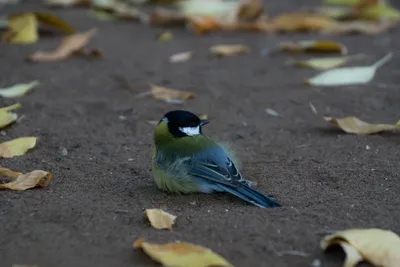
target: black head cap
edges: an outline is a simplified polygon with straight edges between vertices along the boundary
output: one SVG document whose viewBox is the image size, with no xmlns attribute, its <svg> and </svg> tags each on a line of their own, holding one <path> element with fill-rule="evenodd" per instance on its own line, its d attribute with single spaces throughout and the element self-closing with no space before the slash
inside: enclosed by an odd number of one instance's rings
<svg viewBox="0 0 400 267">
<path fill-rule="evenodd" d="M 205 120 L 201 120 L 198 116 L 188 111 L 182 110 L 175 110 L 169 112 L 164 115 L 160 122 L 164 122 L 167 123 L 170 132 L 176 137 L 181 137 L 191 135 L 190 133 L 183 131 L 183 128 L 194 128 L 198 127 L 199 131 L 198 131 L 201 135 L 201 127 L 209 122 Z"/>
</svg>

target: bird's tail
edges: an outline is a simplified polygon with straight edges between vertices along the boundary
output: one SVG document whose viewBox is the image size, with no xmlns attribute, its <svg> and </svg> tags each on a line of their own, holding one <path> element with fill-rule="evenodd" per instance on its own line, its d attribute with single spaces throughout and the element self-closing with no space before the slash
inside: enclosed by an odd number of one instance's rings
<svg viewBox="0 0 400 267">
<path fill-rule="evenodd" d="M 219 187 L 226 192 L 230 193 L 242 199 L 259 207 L 264 208 L 280 207 L 281 205 L 277 202 L 264 194 L 258 191 L 257 190 L 245 185 L 241 185 L 237 187 L 232 187 L 225 185 L 220 184 Z"/>
</svg>

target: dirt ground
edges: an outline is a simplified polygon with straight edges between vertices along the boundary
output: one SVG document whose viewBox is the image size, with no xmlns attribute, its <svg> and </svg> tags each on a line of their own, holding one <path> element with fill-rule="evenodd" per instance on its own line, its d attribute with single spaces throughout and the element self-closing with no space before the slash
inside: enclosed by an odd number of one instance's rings
<svg viewBox="0 0 400 267">
<path fill-rule="evenodd" d="M 286 54 L 263 56 L 258 52 L 264 48 L 271 48 L 280 41 L 317 38 L 312 35 L 294 35 L 266 36 L 255 33 L 217 33 L 200 37 L 181 29 L 173 29 L 174 40 L 159 43 L 154 37 L 163 29 L 127 22 L 107 22 L 90 19 L 84 9 L 52 10 L 81 31 L 96 27 L 100 30 L 90 44 L 104 52 L 104 60 L 92 61 L 75 57 L 62 62 L 35 64 L 25 62 L 23 58 L 38 49 L 53 49 L 61 38 L 43 38 L 35 45 L 0 45 L 0 87 L 38 79 L 42 84 L 32 92 L 18 100 L 24 107 L 17 113 L 26 115 L 21 121 L 6 130 L 0 141 L 23 136 L 37 136 L 39 140 L 36 148 L 25 156 L 1 160 L 1 166 L 24 172 L 36 169 L 50 170 L 54 176 L 50 188 L 21 191 L 0 191 L 0 267 L 10 267 L 14 264 L 35 264 L 39 267 L 100 267 L 159 266 L 139 250 L 134 250 L 131 244 L 139 237 L 152 242 L 187 241 L 211 248 L 236 266 L 310 266 L 315 259 L 319 259 L 323 267 L 341 266 L 344 255 L 339 249 L 323 254 L 318 243 L 325 234 L 341 229 L 378 227 L 400 232 L 399 133 L 364 136 L 346 134 L 331 127 L 309 110 L 310 100 L 321 113 L 335 116 L 354 115 L 371 122 L 392 123 L 399 119 L 400 107 L 398 50 L 400 46 L 399 28 L 375 37 L 357 36 L 333 37 L 348 46 L 350 54 L 364 53 L 369 56 L 357 64 L 370 64 L 391 50 L 396 56 L 378 72 L 374 80 L 368 85 L 336 88 L 311 88 L 302 84 L 303 80 L 314 75 L 315 71 L 286 66 L 285 62 L 293 56 Z M 153 127 L 146 120 L 159 120 L 165 112 L 178 108 L 186 109 L 199 114 L 208 114 L 212 122 L 204 128 L 204 133 L 233 146 L 241 162 L 241 169 L 246 178 L 258 182 L 258 188 L 277 199 L 283 206 L 279 208 L 261 209 L 225 194 L 177 196 L 158 191 L 152 179 L 150 163 Z M 197 96 L 180 107 L 147 98 L 137 99 L 135 95 L 148 89 L 148 83 L 193 91 Z M 163 208 L 179 217 L 173 232 L 152 229 L 143 215 L 144 208 Z M 215 60 L 208 52 L 209 46 L 220 43 L 242 43 L 251 47 L 252 54 Z M 303 6 L 315 6 L 317 1 L 276 1 L 266 3 L 271 15 Z M 44 6 L 27 0 L 25 4 L 5 6 L 0 11 L 1 17 L 12 11 L 31 10 L 45 10 Z M 189 62 L 171 65 L 168 61 L 169 55 L 188 50 L 196 51 L 196 56 Z M 309 256 L 281 255 L 285 250 L 303 251 Z M 275 109 L 284 116 L 276 118 L 265 113 L 266 108 Z M 11 104 L 17 100 L 0 99 L 0 106 Z M 69 153 L 63 157 L 62 148 L 66 148 Z"/>
</svg>

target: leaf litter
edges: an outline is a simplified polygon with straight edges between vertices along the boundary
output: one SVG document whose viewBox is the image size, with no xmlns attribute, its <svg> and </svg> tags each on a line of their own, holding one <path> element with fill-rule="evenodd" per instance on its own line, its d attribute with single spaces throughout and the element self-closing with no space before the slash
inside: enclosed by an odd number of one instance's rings
<svg viewBox="0 0 400 267">
<path fill-rule="evenodd" d="M 134 248 L 141 248 L 148 255 L 154 260 L 160 263 L 164 266 L 185 267 L 201 267 L 220 266 L 233 267 L 233 265 L 228 262 L 221 256 L 215 253 L 209 249 L 201 246 L 189 243 L 183 242 L 174 242 L 163 244 L 154 244 L 146 242 L 142 239 L 138 239 L 133 243 Z"/>
<path fill-rule="evenodd" d="M 220 44 L 218 45 L 214 45 L 211 47 L 210 48 L 210 52 L 216 56 L 231 56 L 241 54 L 249 53 L 251 51 L 250 50 L 247 46 L 240 44 Z"/>
<path fill-rule="evenodd" d="M 325 121 L 326 121 L 348 133 L 363 135 L 374 134 L 379 133 L 385 131 L 389 131 L 400 130 L 400 121 L 396 124 L 372 124 L 365 122 L 361 120 L 356 117 L 350 116 L 342 118 L 335 118 L 324 116 Z"/>
<path fill-rule="evenodd" d="M 19 97 L 24 95 L 31 90 L 36 87 L 41 83 L 38 81 L 31 81 L 33 82 L 17 84 L 7 88 L 0 88 L 0 96 L 4 97 L 5 98 L 14 98 Z"/>
<path fill-rule="evenodd" d="M 36 187 L 47 187 L 52 179 L 52 176 L 50 172 L 39 170 L 35 170 L 28 173 L 24 174 L 17 172 L 12 171 L 6 168 L 0 168 L 0 180 L 2 176 L 3 177 L 11 178 L 11 182 L 0 184 L 0 189 L 5 189 L 16 190 L 21 191 Z"/>
<path fill-rule="evenodd" d="M 183 91 L 164 87 L 155 85 L 151 85 L 151 91 L 138 95 L 140 96 L 144 95 L 151 94 L 153 98 L 157 100 L 161 100 L 171 104 L 181 104 L 185 101 L 194 97 L 194 93 L 187 91 Z"/>
<path fill-rule="evenodd" d="M 8 126 L 17 120 L 18 116 L 16 113 L 10 111 L 17 109 L 21 107 L 21 105 L 19 104 L 15 104 L 13 105 L 1 108 L 0 109 L 0 129 L 4 128 L 7 126 Z"/>
<path fill-rule="evenodd" d="M 25 154 L 28 150 L 32 149 L 36 146 L 37 138 L 35 137 L 22 137 L 1 143 L 0 144 L 0 157 L 7 158 L 11 158 L 17 156 L 21 156 Z"/>
<path fill-rule="evenodd" d="M 172 231 L 172 227 L 177 217 L 171 214 L 160 209 L 146 209 L 145 212 L 146 217 L 147 217 L 151 224 L 153 228 L 158 229 L 167 229 L 171 231 Z"/>
</svg>

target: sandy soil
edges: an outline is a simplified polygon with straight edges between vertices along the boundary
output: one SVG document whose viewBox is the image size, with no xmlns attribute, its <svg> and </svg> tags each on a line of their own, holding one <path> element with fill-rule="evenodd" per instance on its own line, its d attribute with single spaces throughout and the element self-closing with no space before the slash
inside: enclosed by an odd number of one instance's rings
<svg viewBox="0 0 400 267">
<path fill-rule="evenodd" d="M 102 50 L 106 58 L 97 62 L 75 57 L 61 63 L 31 64 L 24 61 L 25 57 L 38 49 L 53 49 L 61 38 L 44 38 L 38 44 L 22 46 L 4 45 L 0 47 L 0 87 L 38 79 L 42 85 L 18 100 L 24 107 L 18 112 L 25 115 L 22 121 L 7 129 L 0 141 L 31 135 L 39 137 L 37 148 L 23 157 L 1 160 L 1 166 L 20 171 L 42 169 L 51 171 L 54 177 L 50 188 L 20 192 L 0 191 L 0 266 L 8 267 L 15 263 L 36 264 L 41 267 L 100 267 L 159 266 L 140 251 L 132 249 L 132 242 L 141 237 L 153 242 L 179 240 L 197 243 L 208 247 L 221 254 L 236 266 L 308 266 L 318 258 L 324 267 L 342 266 L 343 255 L 340 250 L 325 254 L 319 248 L 320 238 L 331 231 L 357 227 L 380 227 L 400 233 L 399 135 L 394 133 L 366 136 L 349 135 L 331 127 L 311 112 L 308 104 L 311 100 L 321 113 L 337 116 L 354 115 L 371 122 L 392 123 L 399 119 L 400 107 L 398 50 L 400 46 L 399 29 L 376 37 L 354 36 L 332 38 L 347 45 L 351 54 L 364 53 L 369 56 L 358 64 L 369 64 L 392 50 L 396 57 L 381 69 L 369 85 L 328 89 L 311 88 L 301 84 L 303 80 L 314 75 L 315 71 L 284 66 L 291 55 L 281 54 L 270 57 L 261 56 L 259 51 L 284 40 L 317 38 L 312 35 L 296 35 L 266 36 L 254 33 L 220 33 L 198 37 L 182 29 L 173 29 L 174 39 L 169 42 L 157 42 L 154 37 L 162 30 L 128 22 L 103 22 L 90 19 L 82 8 L 53 11 L 82 31 L 98 26 L 99 33 L 90 44 Z M 226 194 L 175 196 L 158 191 L 153 183 L 150 168 L 153 127 L 146 120 L 158 120 L 166 111 L 182 107 L 199 114 L 207 113 L 212 122 L 204 128 L 204 133 L 234 146 L 242 165 L 242 173 L 249 179 L 258 182 L 258 188 L 277 199 L 284 207 L 272 209 L 259 209 Z M 179 107 L 148 98 L 136 99 L 135 95 L 148 89 L 148 83 L 195 91 L 196 98 Z M 155 207 L 162 208 L 178 216 L 174 232 L 153 230 L 143 217 L 143 209 Z M 251 46 L 252 54 L 221 59 L 212 58 L 208 52 L 209 46 L 220 43 L 242 43 Z M 268 1 L 268 10 L 273 14 L 304 5 L 312 5 L 318 1 L 276 1 Z M 197 51 L 196 57 L 189 62 L 172 65 L 167 60 L 171 54 L 188 50 Z M 12 11 L 46 9 L 41 5 L 27 1 L 21 5 L 3 7 L 0 12 L 2 16 Z M 308 253 L 307 257 L 278 254 L 286 249 Z M 266 114 L 264 108 L 272 108 L 281 113 L 283 117 L 273 117 Z M 0 106 L 12 104 L 14 100 L 0 99 Z M 68 155 L 62 156 L 62 148 L 68 149 Z"/>
</svg>

